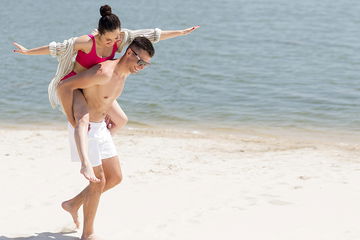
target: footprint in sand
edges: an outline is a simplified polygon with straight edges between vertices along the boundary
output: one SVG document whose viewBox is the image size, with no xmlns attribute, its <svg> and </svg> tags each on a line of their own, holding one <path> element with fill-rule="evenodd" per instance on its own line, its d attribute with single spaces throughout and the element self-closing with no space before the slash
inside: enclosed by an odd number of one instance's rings
<svg viewBox="0 0 360 240">
<path fill-rule="evenodd" d="M 299 176 L 298 178 L 302 180 L 308 180 L 312 178 L 313 177 L 305 176 Z"/>
<path fill-rule="evenodd" d="M 272 200 L 268 202 L 273 205 L 283 206 L 292 204 L 292 203 L 284 201 L 278 200 Z"/>
</svg>

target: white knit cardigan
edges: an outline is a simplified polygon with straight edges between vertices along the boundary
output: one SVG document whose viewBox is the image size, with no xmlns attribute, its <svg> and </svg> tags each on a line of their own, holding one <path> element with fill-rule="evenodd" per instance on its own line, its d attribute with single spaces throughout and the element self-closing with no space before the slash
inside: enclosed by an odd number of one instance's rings
<svg viewBox="0 0 360 240">
<path fill-rule="evenodd" d="M 48 92 L 50 104 L 54 108 L 61 105 L 60 101 L 57 95 L 56 89 L 61 79 L 73 70 L 75 60 L 77 53 L 74 49 L 74 44 L 76 40 L 76 37 L 74 37 L 59 43 L 61 42 L 51 42 L 49 45 L 50 55 L 57 58 L 58 62 L 59 62 L 56 73 L 54 77 L 51 81 L 48 87 Z M 120 30 L 124 33 L 124 37 L 121 42 L 118 48 L 117 52 L 120 52 L 133 41 L 134 37 L 143 36 L 147 38 L 154 43 L 159 42 L 161 33 L 161 29 L 157 28 L 154 29 L 148 29 L 134 30 L 124 29 Z M 97 33 L 97 30 L 95 30 L 91 33 L 93 34 Z"/>
</svg>

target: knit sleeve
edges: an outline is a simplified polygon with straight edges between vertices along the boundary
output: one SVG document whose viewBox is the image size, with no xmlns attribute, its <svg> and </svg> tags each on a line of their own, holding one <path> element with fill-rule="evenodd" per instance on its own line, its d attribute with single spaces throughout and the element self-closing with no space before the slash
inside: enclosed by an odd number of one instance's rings
<svg viewBox="0 0 360 240">
<path fill-rule="evenodd" d="M 49 44 L 49 47 L 50 55 L 54 57 L 60 57 L 65 54 L 70 46 L 70 44 L 72 48 L 73 41 L 70 41 L 70 38 L 69 40 L 65 40 L 62 42 L 56 42 L 54 41 Z"/>
<path fill-rule="evenodd" d="M 148 39 L 153 43 L 156 43 L 160 41 L 161 29 L 157 28 L 153 29 L 148 29 L 132 30 L 128 30 L 130 44 L 132 40 L 133 41 L 134 38 L 142 36 L 142 37 L 146 37 Z"/>
</svg>

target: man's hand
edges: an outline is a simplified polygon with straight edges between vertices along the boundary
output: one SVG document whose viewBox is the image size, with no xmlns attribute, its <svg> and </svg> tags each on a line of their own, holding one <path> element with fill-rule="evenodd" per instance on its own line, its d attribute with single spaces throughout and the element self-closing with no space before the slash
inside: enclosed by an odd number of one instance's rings
<svg viewBox="0 0 360 240">
<path fill-rule="evenodd" d="M 111 130 L 111 129 L 114 125 L 114 124 L 109 115 L 107 114 L 105 118 L 105 122 L 108 129 Z"/>
<path fill-rule="evenodd" d="M 107 114 L 105 118 L 105 122 L 107 127 L 110 132 L 110 133 L 113 137 L 115 134 L 121 127 L 120 127 L 113 121 L 111 119 L 110 115 Z"/>
</svg>

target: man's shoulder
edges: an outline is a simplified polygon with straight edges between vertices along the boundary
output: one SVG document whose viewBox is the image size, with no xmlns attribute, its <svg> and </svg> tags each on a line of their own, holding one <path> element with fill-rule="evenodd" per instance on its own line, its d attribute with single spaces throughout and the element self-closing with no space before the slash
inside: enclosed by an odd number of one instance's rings
<svg viewBox="0 0 360 240">
<path fill-rule="evenodd" d="M 100 63 L 93 67 L 97 68 L 97 75 L 103 79 L 104 81 L 109 80 L 112 76 L 114 72 L 115 68 L 119 61 L 120 60 L 117 59 L 113 60 L 108 60 Z"/>
<path fill-rule="evenodd" d="M 112 70 L 112 72 L 118 63 L 119 61 L 119 59 L 110 59 L 112 60 L 107 60 L 98 64 L 99 65 L 103 68 Z"/>
</svg>

